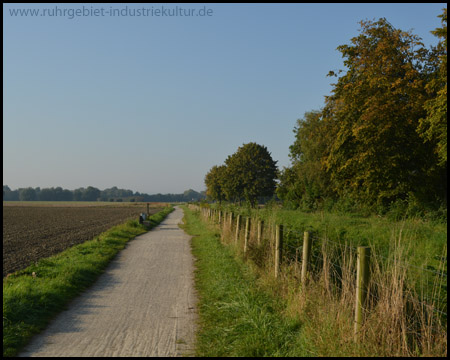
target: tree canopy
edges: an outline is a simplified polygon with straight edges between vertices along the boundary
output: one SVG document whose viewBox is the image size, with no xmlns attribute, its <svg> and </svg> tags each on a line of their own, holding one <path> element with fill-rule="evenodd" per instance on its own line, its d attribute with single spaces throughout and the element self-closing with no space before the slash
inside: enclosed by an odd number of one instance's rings
<svg viewBox="0 0 450 360">
<path fill-rule="evenodd" d="M 210 170 L 205 176 L 206 194 L 208 198 L 219 201 L 220 202 L 225 199 L 226 195 L 224 189 L 224 184 L 226 173 L 226 168 L 225 164 L 220 166 L 213 166 Z"/>
<path fill-rule="evenodd" d="M 418 131 L 421 136 L 427 141 L 432 142 L 435 148 L 435 151 L 439 157 L 439 166 L 446 166 L 447 160 L 447 10 L 445 7 L 441 15 L 442 27 L 438 28 L 431 32 L 440 39 L 438 45 L 433 50 L 431 57 L 432 62 L 434 66 L 431 75 L 431 80 L 426 84 L 426 89 L 431 98 L 426 101 L 424 106 L 426 111 L 426 116 L 420 120 Z"/>
<path fill-rule="evenodd" d="M 219 166 L 215 166 L 205 175 L 205 184 L 207 188 L 207 194 L 214 200 L 221 201 L 224 197 L 230 201 L 240 201 L 245 198 L 253 207 L 257 204 L 258 198 L 273 196 L 276 188 L 276 182 L 278 169 L 268 150 L 265 146 L 251 142 L 247 144 L 243 144 L 235 153 L 227 157 L 225 161 L 225 165 Z"/>
<path fill-rule="evenodd" d="M 328 199 L 345 199 L 371 207 L 388 207 L 395 201 L 412 199 L 424 203 L 446 203 L 447 100 L 446 95 L 447 76 L 446 67 L 446 9 L 443 10 L 441 27 L 432 32 L 441 39 L 437 47 L 427 50 L 417 35 L 394 28 L 385 18 L 374 21 L 361 21 L 360 34 L 350 40 L 350 44 L 342 45 L 337 48 L 344 60 L 345 70 L 330 71 L 329 76 L 336 76 L 337 80 L 322 109 L 305 113 L 304 118 L 298 120 L 294 132 L 296 136 L 295 142 L 289 147 L 292 166 L 282 171 L 277 193 L 283 200 L 313 208 L 320 206 Z"/>
</svg>

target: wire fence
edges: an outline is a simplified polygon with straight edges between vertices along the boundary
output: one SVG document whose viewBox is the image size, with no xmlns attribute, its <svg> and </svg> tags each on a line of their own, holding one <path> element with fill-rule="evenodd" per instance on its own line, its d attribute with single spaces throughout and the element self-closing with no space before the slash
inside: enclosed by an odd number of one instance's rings
<svg viewBox="0 0 450 360">
<path fill-rule="evenodd" d="M 387 308 L 399 307 L 396 311 L 401 314 L 397 321 L 405 336 L 423 337 L 425 333 L 436 333 L 436 331 L 445 331 L 446 337 L 447 317 L 447 286 L 446 257 L 441 257 L 439 269 L 429 269 L 404 262 L 396 252 L 389 257 L 372 252 L 370 266 L 370 278 L 367 288 L 367 304 L 363 309 L 364 317 L 375 316 L 377 307 L 381 304 Z M 216 226 L 221 231 L 221 240 L 235 245 L 248 257 L 252 259 L 257 265 L 271 272 L 278 267 L 282 276 L 289 276 L 301 282 L 304 275 L 303 265 L 304 261 L 305 232 L 289 226 L 283 226 L 280 249 L 277 250 L 276 225 L 273 221 L 261 224 L 256 217 L 247 223 L 244 218 L 230 212 L 223 212 L 209 208 L 190 205 L 191 209 L 199 211 L 203 219 Z M 312 244 L 309 257 L 306 261 L 307 275 L 310 282 L 324 279 L 329 291 L 351 300 L 355 304 L 354 295 L 350 292 L 356 292 L 358 273 L 356 262 L 358 255 L 358 247 L 352 244 L 336 241 L 315 233 L 308 233 Z M 418 323 L 428 326 L 431 330 L 418 329 Z M 281 251 L 278 265 L 276 251 Z"/>
</svg>

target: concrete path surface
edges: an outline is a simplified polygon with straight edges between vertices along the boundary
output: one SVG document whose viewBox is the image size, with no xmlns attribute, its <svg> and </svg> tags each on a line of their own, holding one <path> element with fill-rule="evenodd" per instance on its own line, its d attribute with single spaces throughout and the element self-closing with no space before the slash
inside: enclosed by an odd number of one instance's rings
<svg viewBox="0 0 450 360">
<path fill-rule="evenodd" d="M 190 249 L 190 236 L 186 235 L 178 226 L 184 213 L 177 207 L 158 227 L 130 241 L 111 263 L 94 285 L 72 302 L 67 310 L 58 315 L 44 332 L 34 337 L 30 343 L 19 356 L 38 356 L 59 357 L 78 356 L 83 357 L 140 356 L 175 356 L 192 355 L 196 322 L 196 299 L 193 282 L 193 259 Z"/>
</svg>

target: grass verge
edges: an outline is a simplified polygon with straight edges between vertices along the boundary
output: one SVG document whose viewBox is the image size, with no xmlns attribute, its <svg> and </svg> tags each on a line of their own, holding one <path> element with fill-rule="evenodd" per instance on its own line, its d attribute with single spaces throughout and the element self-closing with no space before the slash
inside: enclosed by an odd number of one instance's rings
<svg viewBox="0 0 450 360">
<path fill-rule="evenodd" d="M 298 318 L 285 316 L 286 302 L 281 299 L 277 299 L 258 285 L 258 280 L 252 269 L 234 255 L 232 248 L 223 246 L 220 241 L 220 235 L 200 221 L 198 213 L 183 207 L 185 212 L 184 223 L 184 228 L 189 234 L 193 235 L 192 244 L 193 253 L 196 258 L 195 280 L 199 298 L 199 329 L 197 333 L 196 348 L 196 356 L 218 357 L 227 356 L 257 357 L 262 356 L 307 356 L 311 354 L 306 349 L 302 335 L 302 327 Z"/>
<path fill-rule="evenodd" d="M 172 206 L 166 208 L 150 217 L 150 226 L 140 225 L 137 220 L 131 220 L 124 224 L 116 226 L 98 236 L 94 239 L 72 247 L 54 256 L 42 259 L 35 264 L 13 274 L 3 280 L 3 356 L 9 357 L 14 356 L 25 346 L 32 336 L 42 331 L 48 324 L 52 318 L 64 309 L 72 299 L 93 284 L 109 263 L 126 244 L 131 239 L 149 230 L 161 222 L 173 210 Z"/>
</svg>

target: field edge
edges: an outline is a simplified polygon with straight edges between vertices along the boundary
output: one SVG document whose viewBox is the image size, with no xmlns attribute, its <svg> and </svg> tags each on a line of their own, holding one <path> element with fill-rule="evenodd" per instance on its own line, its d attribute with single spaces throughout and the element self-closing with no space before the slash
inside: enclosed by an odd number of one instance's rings
<svg viewBox="0 0 450 360">
<path fill-rule="evenodd" d="M 35 335 L 42 331 L 56 315 L 66 308 L 70 301 L 94 283 L 118 253 L 125 247 L 127 242 L 139 235 L 148 231 L 160 223 L 174 209 L 171 205 L 151 216 L 148 226 L 140 225 L 137 220 L 130 220 L 123 224 L 115 226 L 91 240 L 74 246 L 56 255 L 39 260 L 36 264 L 14 273 L 3 279 L 3 357 L 14 357 L 31 339 Z"/>
</svg>

